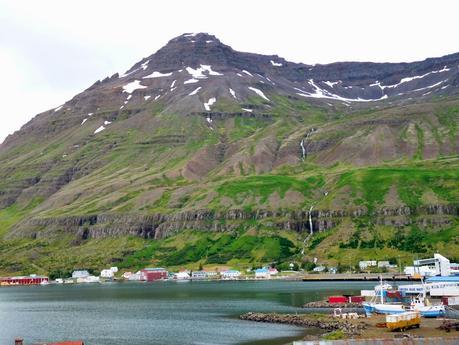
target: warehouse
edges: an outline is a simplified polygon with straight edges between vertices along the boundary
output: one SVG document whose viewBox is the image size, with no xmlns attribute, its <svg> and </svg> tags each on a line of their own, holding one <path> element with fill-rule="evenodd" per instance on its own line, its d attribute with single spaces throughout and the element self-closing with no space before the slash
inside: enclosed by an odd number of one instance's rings
<svg viewBox="0 0 459 345">
<path fill-rule="evenodd" d="M 146 281 L 152 281 L 166 279 L 168 278 L 168 271 L 163 268 L 146 268 L 141 270 L 141 280 Z"/>
<path fill-rule="evenodd" d="M 26 276 L 10 277 L 0 278 L 0 286 L 27 285 L 37 285 L 44 284 L 48 283 L 48 277 L 32 275 L 30 276 Z"/>
</svg>

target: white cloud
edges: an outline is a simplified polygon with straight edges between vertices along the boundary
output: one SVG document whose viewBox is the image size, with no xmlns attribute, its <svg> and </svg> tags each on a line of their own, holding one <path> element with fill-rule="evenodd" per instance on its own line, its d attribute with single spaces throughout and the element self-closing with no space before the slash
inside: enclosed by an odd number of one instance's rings
<svg viewBox="0 0 459 345">
<path fill-rule="evenodd" d="M 165 44 L 168 40 L 185 32 L 208 32 L 214 34 L 223 42 L 238 50 L 269 54 L 277 54 L 291 61 L 309 63 L 324 63 L 347 60 L 368 61 L 412 61 L 459 51 L 459 42 L 456 37 L 459 3 L 455 1 L 389 0 L 380 3 L 366 0 L 351 0 L 307 1 L 287 0 L 281 3 L 272 0 L 258 1 L 237 0 L 219 3 L 217 9 L 214 0 L 197 0 L 192 2 L 175 0 L 165 2 L 142 0 L 132 2 L 109 0 L 68 2 L 55 0 L 25 1 L 0 0 L 0 58 L 3 76 L 1 89 L 0 140 L 38 112 L 59 105 L 97 80 L 117 72 L 122 73 L 143 57 L 150 55 Z M 250 25 L 234 25 L 238 22 L 250 22 Z M 172 15 L 175 25 L 170 25 Z"/>
<path fill-rule="evenodd" d="M 2 71 L 0 81 L 0 93 L 1 97 L 0 108 L 0 143 L 9 134 L 18 129 L 35 115 L 40 112 L 58 106 L 62 101 L 72 96 L 71 91 L 64 91 L 56 90 L 43 82 L 36 84 L 40 78 L 34 69 L 29 65 L 27 60 L 17 54 L 13 51 L 5 49 L 0 46 L 0 64 Z"/>
</svg>

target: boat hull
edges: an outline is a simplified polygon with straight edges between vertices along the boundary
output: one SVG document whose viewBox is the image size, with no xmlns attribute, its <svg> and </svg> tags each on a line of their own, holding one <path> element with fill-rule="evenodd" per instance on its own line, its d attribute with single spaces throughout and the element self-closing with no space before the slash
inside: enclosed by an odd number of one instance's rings
<svg viewBox="0 0 459 345">
<path fill-rule="evenodd" d="M 420 312 L 421 316 L 427 318 L 435 318 L 440 317 L 445 315 L 445 311 L 444 307 L 443 307 L 437 306 L 439 307 L 426 307 L 418 309 L 415 309 L 415 310 Z"/>
</svg>

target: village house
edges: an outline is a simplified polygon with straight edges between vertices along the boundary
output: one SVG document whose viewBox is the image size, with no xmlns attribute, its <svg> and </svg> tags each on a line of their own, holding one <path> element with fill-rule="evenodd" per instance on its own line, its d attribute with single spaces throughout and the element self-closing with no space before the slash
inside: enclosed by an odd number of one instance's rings
<svg viewBox="0 0 459 345">
<path fill-rule="evenodd" d="M 378 261 L 377 266 L 379 268 L 388 268 L 392 267 L 392 266 L 389 261 Z"/>
<path fill-rule="evenodd" d="M 113 279 L 114 277 L 114 272 L 110 269 L 103 269 L 100 274 L 100 277 L 106 279 Z"/>
<path fill-rule="evenodd" d="M 216 279 L 218 276 L 218 272 L 216 271 L 205 271 L 207 275 L 207 278 L 210 279 Z"/>
<path fill-rule="evenodd" d="M 192 274 L 192 279 L 197 279 L 195 280 L 203 279 L 207 279 L 208 277 L 208 275 L 206 271 L 193 271 Z"/>
<path fill-rule="evenodd" d="M 189 280 L 190 278 L 190 277 L 189 273 L 185 271 L 182 271 L 174 274 L 174 279 L 179 280 Z"/>
<path fill-rule="evenodd" d="M 238 279 L 241 275 L 240 271 L 236 270 L 227 270 L 221 272 L 221 278 L 225 280 L 233 280 Z"/>
<path fill-rule="evenodd" d="M 72 276 L 73 279 L 84 278 L 86 278 L 90 276 L 90 273 L 86 270 L 75 270 L 77 271 L 73 271 Z"/>
<path fill-rule="evenodd" d="M 262 268 L 260 269 L 256 269 L 255 272 L 255 278 L 258 279 L 269 279 L 271 277 L 268 269 L 266 268 Z"/>
<path fill-rule="evenodd" d="M 270 275 L 273 276 L 273 275 L 277 275 L 279 273 L 277 269 L 275 268 L 270 267 L 268 270 Z"/>
<path fill-rule="evenodd" d="M 367 261 L 359 261 L 359 268 L 362 270 L 364 270 L 370 267 L 374 267 L 377 266 L 377 261 L 371 260 Z"/>
</svg>

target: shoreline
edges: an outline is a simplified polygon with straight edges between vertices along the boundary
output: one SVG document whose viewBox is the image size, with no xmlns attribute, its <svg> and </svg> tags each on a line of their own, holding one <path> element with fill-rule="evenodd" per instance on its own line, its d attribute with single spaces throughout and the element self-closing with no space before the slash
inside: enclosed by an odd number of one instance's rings
<svg viewBox="0 0 459 345">
<path fill-rule="evenodd" d="M 447 338 L 458 339 L 459 335 L 456 331 L 446 332 L 438 328 L 444 323 L 443 318 L 439 319 L 430 319 L 422 318 L 421 328 L 413 328 L 400 332 L 392 331 L 379 325 L 385 321 L 385 315 L 376 315 L 369 318 L 363 317 L 356 319 L 341 319 L 335 318 L 328 314 L 299 314 L 267 313 L 249 312 L 239 316 L 240 319 L 246 321 L 267 323 L 293 325 L 307 329 L 316 328 L 320 329 L 324 332 L 317 336 L 307 335 L 296 341 L 321 340 L 346 340 L 355 339 L 380 340 L 385 341 L 402 336 L 414 339 L 419 338 L 427 339 L 432 338 Z"/>
<path fill-rule="evenodd" d="M 348 336 L 359 336 L 367 327 L 366 323 L 361 321 L 353 322 L 349 320 L 333 318 L 326 314 L 291 314 L 269 313 L 249 312 L 238 316 L 241 320 L 257 322 L 294 325 L 295 326 L 299 326 L 305 328 L 315 328 L 323 330 L 326 333 L 337 331 L 341 331 Z"/>
</svg>

